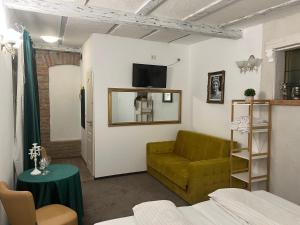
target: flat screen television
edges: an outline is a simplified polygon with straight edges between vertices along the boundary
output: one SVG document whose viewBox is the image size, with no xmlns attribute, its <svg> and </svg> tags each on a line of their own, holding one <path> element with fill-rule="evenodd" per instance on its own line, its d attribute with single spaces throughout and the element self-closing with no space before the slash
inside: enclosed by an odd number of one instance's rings
<svg viewBox="0 0 300 225">
<path fill-rule="evenodd" d="M 166 88 L 167 76 L 167 66 L 152 65 L 144 64 L 138 64 L 134 63 L 133 65 L 133 69 L 132 86 L 135 87 L 147 87 L 162 88 Z"/>
</svg>

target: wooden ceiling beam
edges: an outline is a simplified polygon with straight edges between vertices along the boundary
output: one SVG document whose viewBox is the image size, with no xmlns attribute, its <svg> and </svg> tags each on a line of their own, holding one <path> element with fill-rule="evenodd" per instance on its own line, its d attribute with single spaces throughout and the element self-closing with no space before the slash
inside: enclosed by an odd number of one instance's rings
<svg viewBox="0 0 300 225">
<path fill-rule="evenodd" d="M 177 41 L 186 37 L 190 36 L 192 34 L 185 34 L 185 35 L 178 37 L 168 42 L 169 43 L 171 43 Z"/>
<path fill-rule="evenodd" d="M 164 2 L 167 0 L 149 0 L 139 8 L 135 13 L 135 14 L 143 16 L 145 16 L 149 14 L 158 7 Z M 107 34 L 111 34 L 112 33 L 120 27 L 120 25 L 118 24 L 116 24 L 112 26 L 107 33 Z"/>
<path fill-rule="evenodd" d="M 106 34 L 110 34 L 117 29 L 119 29 L 117 28 L 121 25 L 117 24 L 114 24 L 106 33 Z"/>
<path fill-rule="evenodd" d="M 139 38 L 142 39 L 143 39 L 152 35 L 160 31 L 156 29 L 153 30 Z"/>
<path fill-rule="evenodd" d="M 167 1 L 165 0 L 148 0 L 145 4 L 140 7 L 140 8 L 134 13 L 141 16 L 145 16 L 148 15 L 162 4 Z"/>
<path fill-rule="evenodd" d="M 196 21 L 209 15 L 230 5 L 237 2 L 237 1 L 241 1 L 239 0 L 216 0 L 208 5 L 189 15 L 182 19 L 185 21 Z"/>
<path fill-rule="evenodd" d="M 272 12 L 286 7 L 290 7 L 295 5 L 300 4 L 300 0 L 292 0 L 285 2 L 271 7 L 266 9 L 261 10 L 249 15 L 241 17 L 237 19 L 221 24 L 220 26 L 223 27 L 231 26 L 239 23 L 247 21 L 256 17 L 262 16 Z"/>
<path fill-rule="evenodd" d="M 83 0 L 84 2 L 83 1 L 84 5 L 87 5 L 89 1 L 90 0 Z"/>
<path fill-rule="evenodd" d="M 53 45 L 37 43 L 33 43 L 33 48 L 37 49 L 48 50 L 58 51 L 67 52 L 76 52 L 80 53 L 81 51 L 81 49 L 80 48 L 76 48 L 68 47 L 60 45 L 61 46 Z"/>
<path fill-rule="evenodd" d="M 75 3 L 55 0 L 5 0 L 4 3 L 8 8 L 35 12 L 60 16 L 72 17 L 97 22 L 103 22 L 119 24 L 133 24 L 145 27 L 151 27 L 154 29 L 170 29 L 200 34 L 210 36 L 223 38 L 238 39 L 242 37 L 242 33 L 241 30 L 235 29 L 220 28 L 219 26 L 204 24 L 198 24 L 174 19 L 160 18 L 153 16 L 142 16 L 131 13 L 120 11 L 89 6 L 82 6 Z"/>
</svg>

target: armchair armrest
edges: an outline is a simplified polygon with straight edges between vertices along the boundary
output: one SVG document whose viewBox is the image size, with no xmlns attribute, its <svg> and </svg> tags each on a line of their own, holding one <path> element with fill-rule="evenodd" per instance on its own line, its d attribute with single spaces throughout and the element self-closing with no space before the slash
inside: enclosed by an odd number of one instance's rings
<svg viewBox="0 0 300 225">
<path fill-rule="evenodd" d="M 216 159 L 197 161 L 189 163 L 189 176 L 188 191 L 191 195 L 192 202 L 195 203 L 208 199 L 208 194 L 220 188 L 225 188 L 230 186 L 230 158 L 219 158 L 221 159 Z"/>
<path fill-rule="evenodd" d="M 175 141 L 165 141 L 163 142 L 155 142 L 147 143 L 147 154 L 158 153 L 168 153 L 173 152 L 175 143 Z"/>
</svg>

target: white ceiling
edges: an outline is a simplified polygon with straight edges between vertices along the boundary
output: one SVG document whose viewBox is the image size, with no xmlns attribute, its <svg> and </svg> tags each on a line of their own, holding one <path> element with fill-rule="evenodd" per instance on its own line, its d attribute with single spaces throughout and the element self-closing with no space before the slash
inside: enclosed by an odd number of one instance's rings
<svg viewBox="0 0 300 225">
<path fill-rule="evenodd" d="M 88 3 L 88 5 L 92 6 L 96 6 L 105 8 L 118 10 L 135 13 L 145 2 L 145 0 L 90 0 Z"/>
<path fill-rule="evenodd" d="M 135 38 L 139 38 L 144 36 L 150 33 L 153 29 L 154 28 L 147 28 L 141 27 L 134 25 L 119 25 L 115 30 L 110 33 L 113 35 L 127 37 Z"/>
<path fill-rule="evenodd" d="M 156 31 L 152 28 L 143 27 L 135 25 L 117 25 L 113 23 L 101 22 L 95 22 L 74 18 L 68 18 L 62 42 L 64 46 L 80 48 L 92 33 L 106 33 L 114 27 L 110 34 L 118 36 L 134 38 L 142 38 L 146 40 L 164 42 L 169 42 L 183 44 L 192 44 L 209 38 L 209 37 L 197 34 L 191 34 L 187 32 L 167 29 L 159 29 Z M 61 19 L 62 17 L 31 12 L 9 9 L 8 14 L 10 25 L 17 23 L 25 26 L 30 33 L 34 42 L 41 42 L 40 35 L 46 35 L 59 36 L 61 25 Z M 282 3 L 287 2 L 287 0 L 237 0 L 232 4 L 208 15 L 195 22 L 196 23 L 204 23 L 216 25 L 220 25 L 233 20 Z M 217 0 L 167 0 L 153 11 L 150 15 L 181 20 L 187 16 L 194 13 L 200 9 L 216 1 Z M 99 7 L 135 13 L 149 0 L 89 0 L 87 6 Z M 251 25 L 271 20 L 279 16 L 283 16 L 300 11 L 300 4 L 292 7 L 287 7 L 262 16 L 256 17 L 246 22 L 235 24 L 234 27 L 242 28 Z M 83 0 L 63 0 L 67 2 L 83 2 Z"/>
</svg>

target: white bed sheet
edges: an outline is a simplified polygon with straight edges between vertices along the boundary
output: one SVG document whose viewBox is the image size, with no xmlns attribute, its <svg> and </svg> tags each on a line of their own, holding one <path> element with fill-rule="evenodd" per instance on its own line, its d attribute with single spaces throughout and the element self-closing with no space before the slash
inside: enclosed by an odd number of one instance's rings
<svg viewBox="0 0 300 225">
<path fill-rule="evenodd" d="M 214 202 L 211 200 L 196 204 L 192 206 L 180 207 L 178 208 L 191 223 L 197 225 L 245 225 L 248 224 L 238 217 L 231 214 L 227 212 L 220 207 Z M 293 214 L 297 217 L 300 216 L 300 206 L 299 206 L 281 198 L 267 192 L 262 191 L 252 192 L 260 198 L 274 205 L 275 208 L 281 207 L 283 210 L 287 210 L 289 213 Z M 112 220 L 100 222 L 94 225 L 137 225 L 133 216 L 128 217 L 120 218 Z M 280 214 L 275 217 L 280 218 Z M 297 223 L 293 223 L 293 225 L 299 224 L 295 221 Z M 257 210 L 260 211 L 259 207 Z M 281 223 L 285 225 L 287 224 Z"/>
<path fill-rule="evenodd" d="M 190 206 L 185 206 L 187 207 L 178 207 L 178 208 L 184 215 L 188 220 L 194 224 L 195 224 L 199 221 L 201 221 L 203 225 L 212 225 L 211 223 L 207 223 L 207 222 L 206 218 L 201 215 L 194 209 Z M 97 225 L 136 225 L 136 223 L 133 215 L 128 217 L 119 218 L 115 219 L 101 222 L 94 224 Z"/>
</svg>

